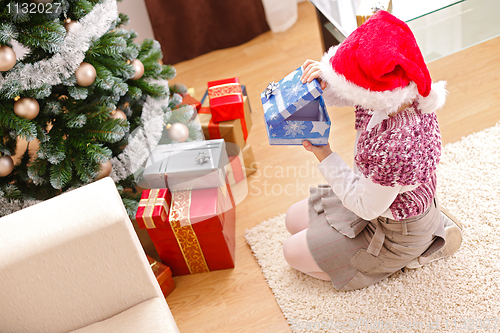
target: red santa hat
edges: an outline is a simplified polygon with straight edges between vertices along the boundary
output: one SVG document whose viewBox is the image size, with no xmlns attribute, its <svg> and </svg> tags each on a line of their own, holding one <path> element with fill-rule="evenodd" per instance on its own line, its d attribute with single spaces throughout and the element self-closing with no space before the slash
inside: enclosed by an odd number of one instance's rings
<svg viewBox="0 0 500 333">
<path fill-rule="evenodd" d="M 339 45 L 331 48 L 323 57 L 321 62 L 322 72 L 322 79 L 328 82 L 330 87 L 337 96 L 352 103 L 374 111 L 380 111 L 387 115 L 397 111 L 400 106 L 418 97 L 419 107 L 424 113 L 433 112 L 443 106 L 446 98 L 446 81 L 433 83 L 423 57 L 412 32 L 406 24 L 389 13 L 381 10 L 376 13 L 368 20 L 352 33 Z"/>
</svg>

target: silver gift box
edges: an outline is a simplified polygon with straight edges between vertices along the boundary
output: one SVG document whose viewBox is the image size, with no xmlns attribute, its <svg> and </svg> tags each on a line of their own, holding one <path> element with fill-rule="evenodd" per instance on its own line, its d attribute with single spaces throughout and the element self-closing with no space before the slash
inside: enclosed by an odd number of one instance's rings
<svg viewBox="0 0 500 333">
<path fill-rule="evenodd" d="M 224 186 L 225 182 L 226 168 L 229 162 L 225 146 L 225 142 L 222 138 L 217 140 L 198 141 L 160 145 L 156 147 L 148 159 L 139 186 L 149 188 L 168 188 L 172 191 L 211 188 Z"/>
</svg>

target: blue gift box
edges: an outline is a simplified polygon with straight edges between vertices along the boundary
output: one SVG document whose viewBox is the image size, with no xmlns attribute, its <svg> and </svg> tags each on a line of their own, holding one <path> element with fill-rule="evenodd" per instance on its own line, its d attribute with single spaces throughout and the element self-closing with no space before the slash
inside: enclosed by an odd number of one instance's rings
<svg viewBox="0 0 500 333">
<path fill-rule="evenodd" d="M 326 145 L 328 141 L 331 123 L 327 111 L 322 95 L 322 90 L 318 80 L 303 84 L 300 80 L 302 73 L 302 68 L 300 67 L 275 84 L 271 83 L 261 95 L 261 100 L 263 105 L 265 120 L 270 145 L 302 145 L 303 140 L 308 140 L 314 145 Z"/>
</svg>

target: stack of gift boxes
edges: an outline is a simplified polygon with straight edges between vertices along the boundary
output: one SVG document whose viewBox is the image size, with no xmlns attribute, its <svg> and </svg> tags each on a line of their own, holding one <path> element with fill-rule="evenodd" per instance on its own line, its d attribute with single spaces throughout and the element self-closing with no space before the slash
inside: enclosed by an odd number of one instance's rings
<svg viewBox="0 0 500 333">
<path fill-rule="evenodd" d="M 141 229 L 146 229 L 162 262 L 171 269 L 173 276 L 198 273 L 234 267 L 235 235 L 235 206 L 230 187 L 227 185 L 226 168 L 229 162 L 223 139 L 217 140 L 199 141 L 161 145 L 157 145 L 147 162 L 142 177 L 141 185 L 149 189 L 143 191 L 136 217 L 137 224 Z"/>
<path fill-rule="evenodd" d="M 206 140 L 162 145 L 156 147 L 146 162 L 139 186 L 148 189 L 143 191 L 136 218 L 139 227 L 147 230 L 161 260 L 168 271 L 164 276 L 190 274 L 230 268 L 234 268 L 235 248 L 235 202 L 231 188 L 255 171 L 253 153 L 246 140 L 252 125 L 248 98 L 245 87 L 240 85 L 237 78 L 208 82 L 207 94 L 210 106 L 204 106 L 191 95 L 184 96 L 183 104 L 191 105 L 198 110 L 198 115 Z M 167 279 L 165 290 L 171 290 L 171 279 Z"/>
<path fill-rule="evenodd" d="M 231 164 L 230 177 L 233 173 L 236 182 L 250 175 L 256 171 L 255 160 L 251 146 L 246 143 L 248 135 L 252 126 L 251 109 L 245 85 L 240 85 L 238 78 L 231 78 L 222 80 L 214 81 L 208 83 L 208 87 L 201 101 L 199 112 L 199 119 L 206 139 L 224 139 L 228 145 L 228 153 Z M 242 170 L 245 172 L 238 172 Z"/>
</svg>

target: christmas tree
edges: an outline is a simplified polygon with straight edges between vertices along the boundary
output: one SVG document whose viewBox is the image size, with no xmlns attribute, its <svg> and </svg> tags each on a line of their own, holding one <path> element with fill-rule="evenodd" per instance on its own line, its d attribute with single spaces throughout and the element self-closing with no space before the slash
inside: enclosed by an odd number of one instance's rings
<svg viewBox="0 0 500 333">
<path fill-rule="evenodd" d="M 137 194 L 127 189 L 135 189 L 134 172 L 138 171 L 154 147 L 160 142 L 202 140 L 200 125 L 193 121 L 194 111 L 191 107 L 180 105 L 185 87 L 178 85 L 169 86 L 168 81 L 176 75 L 173 66 L 162 64 L 162 53 L 158 42 L 147 39 L 140 44 L 135 43 L 136 33 L 123 29 L 129 18 L 117 12 L 116 0 L 14 0 L 0 2 L 0 216 L 4 215 L 109 175 L 114 179 L 130 215 L 134 214 L 137 206 Z M 176 133 L 165 134 L 165 125 L 175 124 Z M 19 154 L 19 141 L 28 141 L 26 149 Z M 17 161 L 11 158 L 17 154 L 21 156 Z"/>
</svg>

